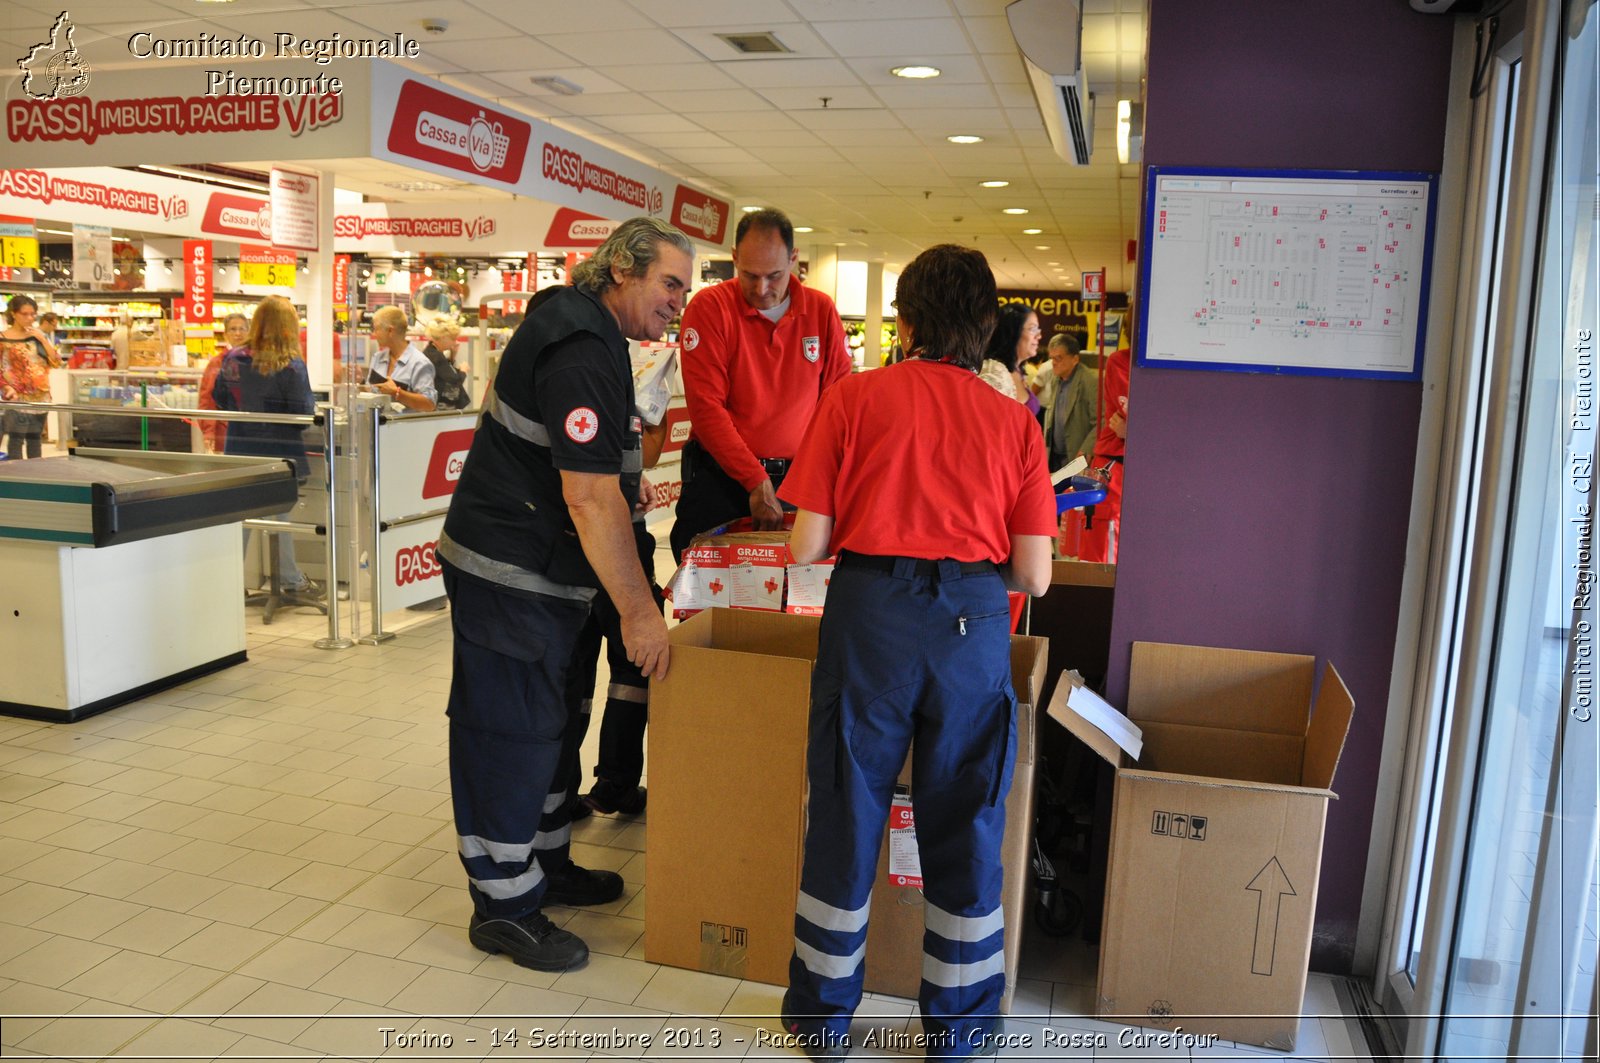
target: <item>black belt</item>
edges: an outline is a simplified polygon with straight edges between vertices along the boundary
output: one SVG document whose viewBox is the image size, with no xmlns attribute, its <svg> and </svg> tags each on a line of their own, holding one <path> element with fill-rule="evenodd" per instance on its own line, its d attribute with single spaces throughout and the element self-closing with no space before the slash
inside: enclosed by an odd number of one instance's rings
<svg viewBox="0 0 1600 1063">
<path fill-rule="evenodd" d="M 910 562 L 912 575 L 923 577 L 937 575 L 942 562 L 938 560 L 912 558 L 889 555 L 870 555 L 842 550 L 838 564 L 843 567 L 868 569 L 892 574 L 900 562 Z M 991 559 L 967 562 L 955 562 L 961 575 L 965 576 L 998 572 L 996 564 Z"/>
<path fill-rule="evenodd" d="M 758 460 L 770 477 L 782 477 L 786 475 L 792 459 L 786 458 L 759 458 Z"/>
</svg>

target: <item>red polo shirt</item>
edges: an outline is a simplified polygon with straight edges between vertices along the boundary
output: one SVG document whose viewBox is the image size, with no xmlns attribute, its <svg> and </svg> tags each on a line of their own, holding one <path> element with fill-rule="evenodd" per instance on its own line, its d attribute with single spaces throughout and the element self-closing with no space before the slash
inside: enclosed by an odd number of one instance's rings
<svg viewBox="0 0 1600 1063">
<path fill-rule="evenodd" d="M 1023 405 L 999 393 L 971 371 L 950 364 L 913 359 L 851 377 L 826 393 L 777 496 L 799 508 L 834 518 L 830 553 L 841 549 L 871 554 L 1003 563 L 1011 556 L 1011 535 L 1055 535 L 1058 526 L 1040 426 Z"/>
<path fill-rule="evenodd" d="M 831 299 L 791 278 L 788 310 L 775 325 L 746 303 L 734 279 L 697 292 L 684 311 L 680 336 L 680 364 L 693 434 L 719 465 L 749 491 L 768 476 L 758 458 L 793 458 L 823 390 L 850 372 L 851 365 L 839 316 Z"/>
</svg>

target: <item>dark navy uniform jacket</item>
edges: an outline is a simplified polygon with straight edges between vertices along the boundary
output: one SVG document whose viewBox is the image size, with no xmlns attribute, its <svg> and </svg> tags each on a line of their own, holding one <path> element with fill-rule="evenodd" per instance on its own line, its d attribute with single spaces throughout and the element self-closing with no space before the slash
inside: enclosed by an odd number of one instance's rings
<svg viewBox="0 0 1600 1063">
<path fill-rule="evenodd" d="M 560 470 L 617 474 L 619 489 L 630 510 L 638 495 L 642 451 L 628 346 L 612 314 L 590 292 L 566 287 L 545 301 L 518 327 L 504 353 L 449 509 L 438 547 L 439 556 L 462 573 L 511 589 L 574 598 L 591 599 L 600 583 L 582 548 L 561 491 Z"/>
</svg>

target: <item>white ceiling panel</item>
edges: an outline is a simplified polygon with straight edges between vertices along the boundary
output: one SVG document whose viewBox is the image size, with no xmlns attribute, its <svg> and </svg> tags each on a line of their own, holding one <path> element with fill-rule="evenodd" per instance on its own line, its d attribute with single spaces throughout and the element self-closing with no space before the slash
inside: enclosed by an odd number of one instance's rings
<svg viewBox="0 0 1600 1063">
<path fill-rule="evenodd" d="M 569 34 L 539 34 L 540 41 L 584 64 L 596 65 L 617 64 L 618 57 L 629 56 L 629 67 L 635 62 L 651 65 L 695 62 L 703 58 L 666 29 L 621 29 Z"/>
<path fill-rule="evenodd" d="M 196 32 L 380 37 L 399 31 L 418 38 L 423 56 L 406 65 L 655 165 L 737 202 L 776 202 L 820 229 L 818 247 L 842 240 L 850 257 L 904 255 L 936 241 L 973 239 L 990 254 L 1002 284 L 1041 283 L 1045 258 L 1076 261 L 1086 247 L 1106 247 L 1113 289 L 1132 279 L 1120 250 L 1137 226 L 1138 169 L 1114 163 L 1114 100 L 1136 94 L 1143 69 L 1144 0 L 1087 0 L 1085 47 L 1098 107 L 1093 165 L 1076 167 L 1054 156 L 1004 14 L 1006 0 L 476 0 L 408 0 L 328 4 L 297 0 L 243 0 L 231 5 L 199 5 L 190 0 L 77 0 L 70 9 L 89 60 L 99 69 L 139 62 L 126 56 L 125 33 L 163 26 L 172 37 Z M 497 196 L 459 181 L 439 192 L 405 193 L 391 186 L 420 178 L 408 167 L 355 162 L 341 184 L 389 199 L 483 199 Z M 60 5 L 43 0 L 10 0 L 0 7 L 0 41 L 43 37 Z M 794 54 L 777 58 L 743 58 L 716 33 L 772 31 Z M 889 68 L 915 60 L 939 66 L 944 76 L 924 83 L 893 78 Z M 586 90 L 571 98 L 537 89 L 530 76 L 561 76 Z M 958 131 L 978 133 L 986 143 L 963 149 L 943 140 Z M 449 26 L 437 36 L 422 31 L 423 18 L 443 18 Z M 976 181 L 992 176 L 1012 181 L 1010 189 L 979 189 Z M 1014 202 L 1034 210 L 1020 219 L 998 213 Z M 1041 238 L 1018 235 L 1029 224 L 1048 230 Z"/>
<path fill-rule="evenodd" d="M 811 59 L 801 58 L 749 60 L 721 64 L 721 68 L 744 85 L 756 88 L 779 88 L 795 86 L 847 86 L 856 84 L 856 78 L 848 66 L 838 59 Z"/>
<path fill-rule="evenodd" d="M 819 35 L 841 56 L 860 56 L 883 55 L 892 58 L 888 66 L 937 56 L 968 54 L 972 48 L 958 18 L 913 18 L 881 21 L 819 22 L 813 24 Z"/>
</svg>

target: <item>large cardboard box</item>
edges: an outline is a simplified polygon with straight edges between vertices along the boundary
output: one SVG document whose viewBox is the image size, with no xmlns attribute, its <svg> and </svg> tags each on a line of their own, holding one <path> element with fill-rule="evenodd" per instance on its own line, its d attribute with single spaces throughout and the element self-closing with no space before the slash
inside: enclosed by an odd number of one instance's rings
<svg viewBox="0 0 1600 1063">
<path fill-rule="evenodd" d="M 671 630 L 672 664 L 667 679 L 652 684 L 650 844 L 646 855 L 645 959 L 653 962 L 780 985 L 787 985 L 801 864 L 805 809 L 805 757 L 811 673 L 817 650 L 818 616 L 712 608 Z M 1019 699 L 1018 755 L 1004 844 L 1008 1002 L 1014 982 L 1028 879 L 1033 763 L 1033 704 L 1044 674 L 1047 648 L 1042 638 L 1012 638 L 1013 679 Z M 866 988 L 915 998 L 921 970 L 922 908 L 916 890 L 890 887 L 881 866 L 869 928 Z"/>
<path fill-rule="evenodd" d="M 1315 658 L 1297 655 L 1147 643 L 1133 644 L 1126 720 L 1065 676 L 1057 684 L 1048 713 L 1117 769 L 1096 1009 L 1101 1018 L 1291 1050 L 1295 1045 L 1305 989 L 1327 803 L 1353 710 L 1351 695 L 1331 662 L 1324 669 L 1314 705 Z"/>
<path fill-rule="evenodd" d="M 1019 636 L 1012 639 L 1012 680 L 1018 703 L 1016 712 L 1017 742 L 1013 783 L 1006 802 L 1006 827 L 1002 845 L 1006 986 L 1000 1010 L 1009 1013 L 1016 985 L 1022 937 L 1032 882 L 1031 853 L 1035 784 L 1036 704 L 1047 670 L 1048 643 L 1043 638 Z M 895 885 L 890 878 L 887 835 L 880 856 L 868 931 L 865 990 L 915 1000 L 920 988 L 923 951 L 923 896 L 919 887 Z M 913 813 L 915 792 L 910 755 L 900 777 L 900 784 L 912 787 Z"/>
<path fill-rule="evenodd" d="M 811 674 L 817 651 L 818 617 L 717 608 L 702 612 L 670 630 L 671 664 L 667 678 L 651 684 L 649 844 L 646 853 L 645 959 L 652 962 L 776 984 L 787 984 L 804 817 L 805 765 Z"/>
</svg>

